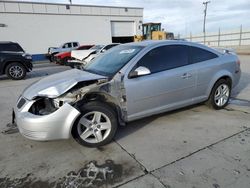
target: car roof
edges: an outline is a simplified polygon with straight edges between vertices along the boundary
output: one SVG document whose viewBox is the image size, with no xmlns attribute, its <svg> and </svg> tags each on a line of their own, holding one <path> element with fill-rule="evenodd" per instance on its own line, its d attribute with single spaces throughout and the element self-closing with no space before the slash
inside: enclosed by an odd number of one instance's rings
<svg viewBox="0 0 250 188">
<path fill-rule="evenodd" d="M 200 43 L 187 41 L 185 40 L 147 40 L 139 42 L 134 42 L 123 44 L 121 45 L 133 46 L 150 47 L 148 48 L 156 46 L 160 44 L 167 45 L 185 45 L 189 46 L 198 47 L 209 51 L 214 53 L 218 55 L 222 55 L 218 51 L 210 47 Z"/>
<path fill-rule="evenodd" d="M 192 42 L 184 40 L 146 40 L 144 41 L 138 42 L 134 42 L 123 44 L 123 45 L 140 46 L 146 47 L 153 46 L 160 44 L 167 44 L 165 45 L 169 44 L 173 45 L 177 44 L 178 46 L 178 44 L 183 45 L 189 45 L 198 47 L 202 48 L 211 49 L 213 49 L 203 44 L 198 43 L 196 42 Z"/>
<path fill-rule="evenodd" d="M 184 44 L 182 45 L 187 44 L 185 45 L 192 44 L 199 44 L 197 43 L 191 42 L 183 40 L 144 40 L 146 41 L 136 42 L 127 43 L 128 45 L 139 46 L 147 46 L 161 44 Z"/>
</svg>

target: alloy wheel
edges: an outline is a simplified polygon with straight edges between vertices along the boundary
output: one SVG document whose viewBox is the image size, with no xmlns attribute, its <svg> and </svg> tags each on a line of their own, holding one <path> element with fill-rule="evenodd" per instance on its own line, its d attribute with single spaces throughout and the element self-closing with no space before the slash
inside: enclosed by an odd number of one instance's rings
<svg viewBox="0 0 250 188">
<path fill-rule="evenodd" d="M 221 84 L 216 90 L 215 92 L 214 99 L 216 105 L 220 107 L 226 104 L 229 98 L 230 93 L 230 89 L 229 89 L 228 85 L 224 84 Z"/>
<path fill-rule="evenodd" d="M 16 65 L 11 67 L 10 66 L 9 73 L 13 78 L 19 78 L 23 76 L 23 70 L 20 66 Z"/>
<path fill-rule="evenodd" d="M 106 139 L 109 135 L 111 130 L 111 122 L 107 115 L 104 114 L 104 113 L 97 111 L 92 111 L 87 113 L 81 117 L 78 123 L 77 130 L 82 140 L 89 143 L 97 143 L 101 142 Z"/>
</svg>

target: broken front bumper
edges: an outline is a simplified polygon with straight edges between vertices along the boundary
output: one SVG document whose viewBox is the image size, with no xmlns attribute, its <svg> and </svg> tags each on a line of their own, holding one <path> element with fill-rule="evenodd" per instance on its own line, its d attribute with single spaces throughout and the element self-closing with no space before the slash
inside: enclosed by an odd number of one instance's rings
<svg viewBox="0 0 250 188">
<path fill-rule="evenodd" d="M 35 100 L 30 101 L 24 98 L 25 97 L 21 97 L 18 101 L 17 105 L 14 109 L 15 122 L 21 134 L 26 137 L 33 140 L 38 140 L 42 141 L 60 139 L 68 139 L 71 135 L 71 129 L 76 119 L 81 113 L 76 109 L 67 103 L 62 106 L 58 109 L 50 114 L 46 115 L 35 115 L 29 112 L 29 108 L 30 109 Z"/>
</svg>

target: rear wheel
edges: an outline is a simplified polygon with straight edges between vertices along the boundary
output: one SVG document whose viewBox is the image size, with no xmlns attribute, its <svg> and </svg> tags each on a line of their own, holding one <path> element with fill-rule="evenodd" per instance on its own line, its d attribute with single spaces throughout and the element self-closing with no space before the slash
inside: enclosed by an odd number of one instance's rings
<svg viewBox="0 0 250 188">
<path fill-rule="evenodd" d="M 90 147 L 96 147 L 101 146 L 107 144 L 111 141 L 115 134 L 117 129 L 117 119 L 116 114 L 113 109 L 109 106 L 103 103 L 97 102 L 90 102 L 88 103 L 82 107 L 82 115 L 78 119 L 75 124 L 72 130 L 73 137 L 74 137 L 76 141 L 82 145 Z"/>
<path fill-rule="evenodd" d="M 209 106 L 213 107 L 213 108 L 218 110 L 223 108 L 228 104 L 231 92 L 231 85 L 229 81 L 224 79 L 220 79 L 222 80 L 217 81 L 213 88 L 208 101 Z"/>
<path fill-rule="evenodd" d="M 9 66 L 8 64 L 5 71 L 7 76 L 12 79 L 15 80 L 19 80 L 23 79 L 26 75 L 27 70 L 26 69 L 21 63 L 15 62 L 14 63 L 10 63 Z"/>
</svg>

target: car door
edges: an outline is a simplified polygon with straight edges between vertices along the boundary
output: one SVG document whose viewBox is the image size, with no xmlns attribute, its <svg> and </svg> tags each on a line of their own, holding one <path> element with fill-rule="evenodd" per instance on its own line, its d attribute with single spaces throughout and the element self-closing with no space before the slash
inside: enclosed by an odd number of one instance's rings
<svg viewBox="0 0 250 188">
<path fill-rule="evenodd" d="M 188 46 L 182 45 L 166 45 L 164 46 L 156 47 L 145 54 L 136 64 L 132 71 L 141 66 L 150 69 L 151 74 L 133 78 L 127 78 L 124 82 L 126 91 L 128 118 L 129 121 L 161 112 L 181 107 L 192 103 L 192 99 L 195 88 L 196 73 L 194 65 L 188 65 Z"/>
</svg>

